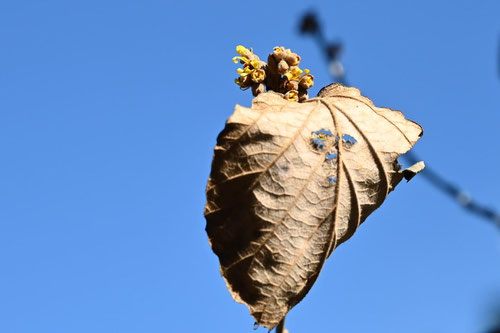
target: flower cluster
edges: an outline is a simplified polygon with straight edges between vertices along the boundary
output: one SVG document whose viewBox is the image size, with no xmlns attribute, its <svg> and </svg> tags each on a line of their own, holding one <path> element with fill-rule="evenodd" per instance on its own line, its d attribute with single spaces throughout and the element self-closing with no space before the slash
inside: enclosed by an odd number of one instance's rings
<svg viewBox="0 0 500 333">
<path fill-rule="evenodd" d="M 285 49 L 284 47 L 275 47 L 273 51 L 268 58 L 268 64 L 276 79 L 279 83 L 279 92 L 284 93 L 286 99 L 294 101 L 303 101 L 308 99 L 307 90 L 313 86 L 314 82 L 314 78 L 308 69 L 302 70 L 299 65 L 301 58 L 298 54 L 294 53 L 289 49 Z"/>
<path fill-rule="evenodd" d="M 265 88 L 264 81 L 266 77 L 266 73 L 263 68 L 266 64 L 262 61 L 252 51 L 241 45 L 237 45 L 236 51 L 240 56 L 233 57 L 233 62 L 242 64 L 244 68 L 238 68 L 237 72 L 240 76 L 235 79 L 235 83 L 239 85 L 241 89 L 245 90 L 252 87 L 253 96 L 257 96 L 260 92 L 264 92 Z"/>
<path fill-rule="evenodd" d="M 241 89 L 245 89 L 252 88 L 253 95 L 256 96 L 266 90 L 268 91 L 272 90 L 283 94 L 285 99 L 292 101 L 303 101 L 308 99 L 307 89 L 311 88 L 314 83 L 314 76 L 310 74 L 308 69 L 302 70 L 299 66 L 301 59 L 299 55 L 283 47 L 275 47 L 272 53 L 268 55 L 268 60 L 267 64 L 259 59 L 253 52 L 245 47 L 238 45 L 235 50 L 240 56 L 233 57 L 233 61 L 236 63 L 240 62 L 244 67 L 237 70 L 239 77 L 235 79 L 235 83 L 239 85 Z"/>
</svg>

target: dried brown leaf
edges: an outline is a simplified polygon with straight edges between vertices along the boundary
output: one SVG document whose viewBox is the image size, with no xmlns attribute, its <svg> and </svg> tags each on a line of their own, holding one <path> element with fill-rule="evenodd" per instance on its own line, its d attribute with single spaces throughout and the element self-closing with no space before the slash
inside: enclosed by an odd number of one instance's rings
<svg viewBox="0 0 500 333">
<path fill-rule="evenodd" d="M 335 84 L 322 89 L 318 96 L 303 103 L 288 102 L 279 94 L 272 92 L 263 93 L 254 99 L 252 108 L 237 106 L 218 139 L 207 189 L 207 203 L 205 208 L 206 228 L 213 251 L 219 256 L 222 274 L 234 299 L 247 305 L 258 324 L 271 328 L 275 327 L 288 311 L 304 297 L 313 285 L 326 259 L 337 246 L 348 239 L 371 212 L 380 206 L 388 194 L 401 181 L 403 174 L 396 159 L 411 148 L 422 134 L 422 128 L 417 124 L 404 118 L 402 113 L 385 108 L 378 108 L 367 98 L 360 95 L 359 90 Z"/>
</svg>

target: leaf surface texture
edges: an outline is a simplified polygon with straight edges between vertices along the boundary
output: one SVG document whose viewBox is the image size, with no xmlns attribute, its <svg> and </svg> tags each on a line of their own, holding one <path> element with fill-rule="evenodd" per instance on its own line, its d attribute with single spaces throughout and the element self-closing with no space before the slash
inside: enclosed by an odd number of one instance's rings
<svg viewBox="0 0 500 333">
<path fill-rule="evenodd" d="M 212 248 L 220 260 L 221 272 L 234 299 L 247 305 L 258 324 L 270 328 L 275 327 L 288 311 L 304 297 L 315 282 L 326 259 L 337 246 L 348 239 L 371 212 L 378 208 L 404 176 L 396 159 L 411 148 L 422 134 L 422 128 L 417 124 L 404 118 L 402 113 L 385 108 L 378 108 L 356 89 L 335 84 L 324 88 L 317 97 L 302 103 L 288 102 L 279 94 L 272 92 L 263 93 L 254 99 L 252 108 L 238 106 L 217 139 L 211 173 L 207 187 L 207 203 L 205 208 L 206 228 Z"/>
</svg>

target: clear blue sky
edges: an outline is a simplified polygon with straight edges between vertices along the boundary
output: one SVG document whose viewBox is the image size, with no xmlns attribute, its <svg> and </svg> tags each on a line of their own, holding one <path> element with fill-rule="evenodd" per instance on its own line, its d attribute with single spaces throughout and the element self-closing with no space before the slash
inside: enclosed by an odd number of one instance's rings
<svg viewBox="0 0 500 333">
<path fill-rule="evenodd" d="M 302 55 L 303 63 L 316 77 L 315 93 L 331 79 L 315 43 L 296 34 L 297 21 L 304 10 L 315 8 L 322 18 L 328 36 L 345 42 L 343 58 L 349 80 L 378 105 L 399 109 L 422 125 L 426 132 L 416 148 L 427 164 L 463 186 L 477 199 L 500 209 L 499 151 L 500 89 L 497 62 L 500 27 L 500 2 L 495 0 L 473 1 L 260 1 L 232 2 L 158 1 L 3 1 L 0 14 L 0 333 L 252 332 L 253 320 L 244 306 L 233 302 L 218 271 L 218 261 L 207 243 L 203 213 L 205 190 L 215 139 L 236 104 L 250 105 L 250 92 L 241 92 L 233 82 L 237 66 L 231 62 L 237 43 L 252 47 L 262 57 L 276 45 L 288 46 Z M 335 251 L 308 296 L 289 313 L 287 325 L 290 332 L 481 333 L 489 322 L 491 309 L 500 298 L 500 232 L 491 225 L 467 213 L 418 176 L 408 184 L 401 184 L 348 242 Z"/>
</svg>

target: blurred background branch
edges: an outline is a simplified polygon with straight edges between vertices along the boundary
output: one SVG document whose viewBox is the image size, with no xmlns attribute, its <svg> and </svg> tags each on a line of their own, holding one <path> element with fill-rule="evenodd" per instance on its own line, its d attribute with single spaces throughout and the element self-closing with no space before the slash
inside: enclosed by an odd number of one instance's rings
<svg viewBox="0 0 500 333">
<path fill-rule="evenodd" d="M 490 329 L 486 332 L 489 333 L 500 333 L 500 304 L 497 304 L 492 306 L 492 317 L 490 325 Z"/>
<path fill-rule="evenodd" d="M 342 42 L 329 42 L 326 38 L 323 31 L 322 26 L 315 12 L 309 11 L 302 16 L 299 26 L 299 32 L 303 35 L 311 37 L 315 40 L 318 46 L 323 54 L 332 77 L 334 81 L 348 86 L 344 68 L 340 60 L 340 56 L 343 48 Z M 497 211 L 475 200 L 464 190 L 454 183 L 448 180 L 443 177 L 431 167 L 428 164 L 421 174 L 433 187 L 449 197 L 466 210 L 475 215 L 483 218 L 491 222 L 500 228 L 500 216 Z M 410 165 L 422 160 L 413 150 L 408 152 L 403 156 Z M 499 76 L 500 74 L 500 38 L 499 40 Z"/>
</svg>

